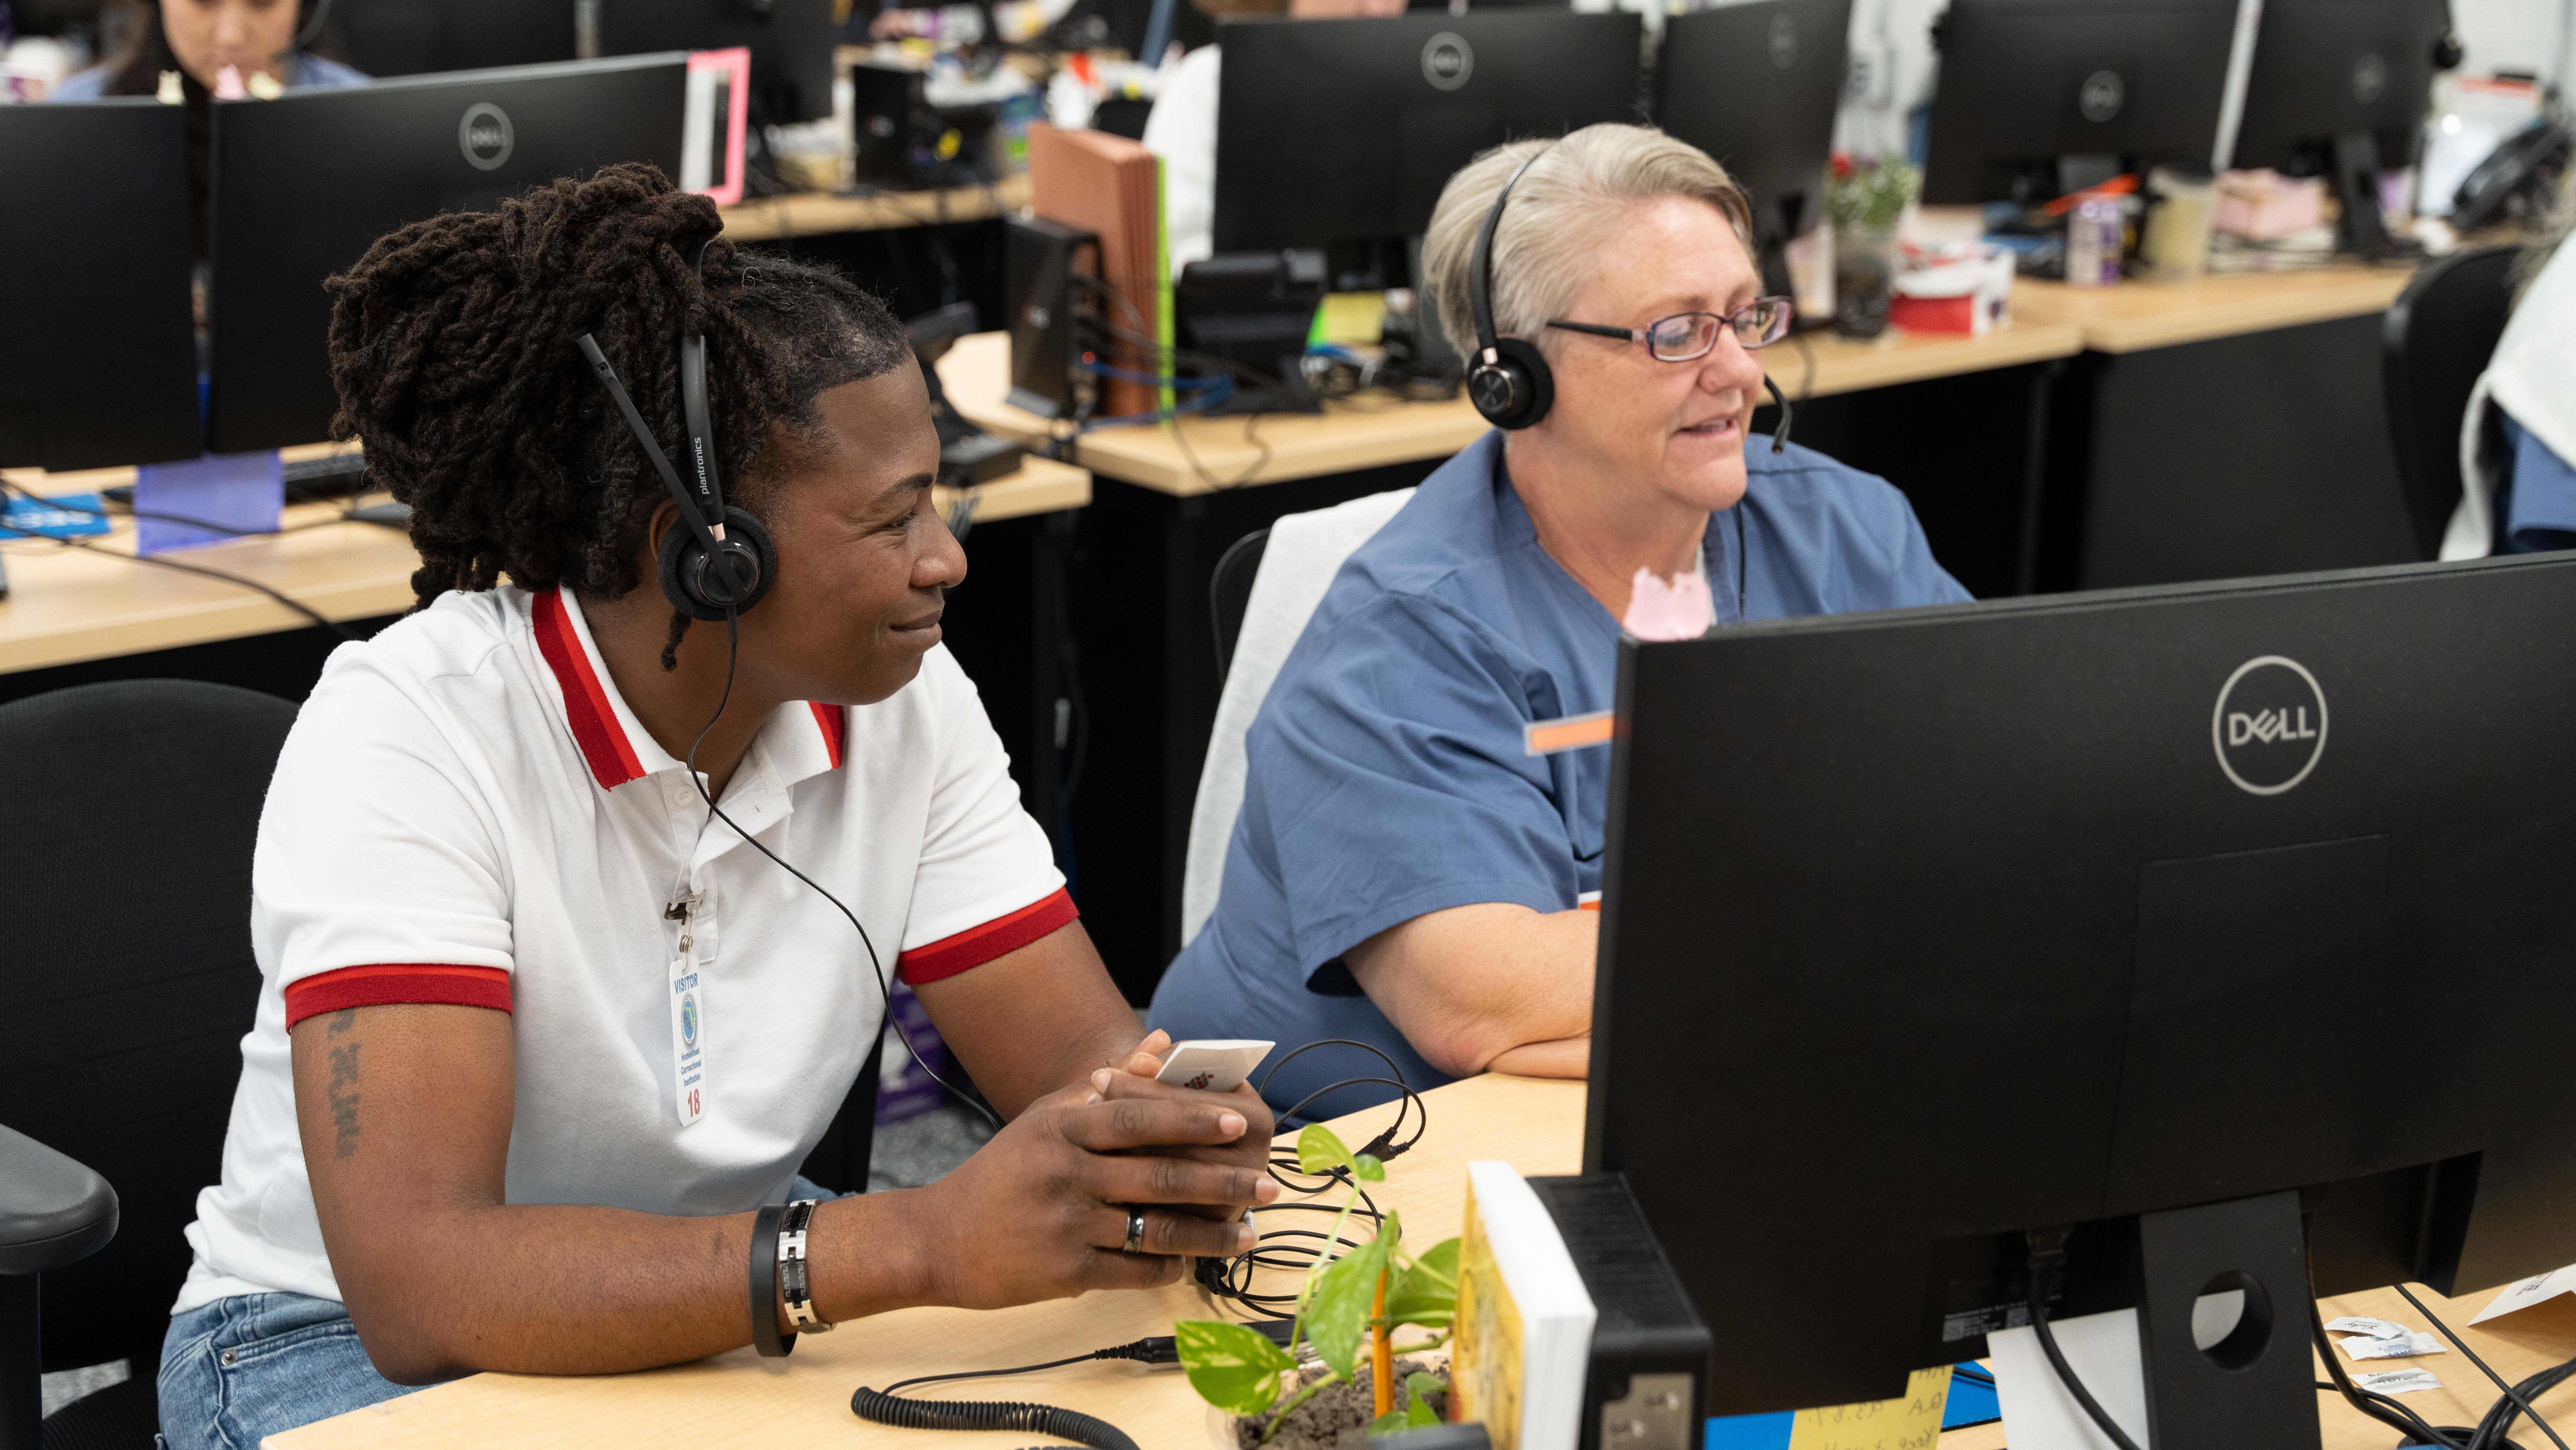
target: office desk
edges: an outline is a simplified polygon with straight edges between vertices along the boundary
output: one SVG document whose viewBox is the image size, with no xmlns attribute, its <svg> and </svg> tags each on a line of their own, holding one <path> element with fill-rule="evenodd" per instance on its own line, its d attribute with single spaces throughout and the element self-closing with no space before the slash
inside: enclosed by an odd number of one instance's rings
<svg viewBox="0 0 2576 1450">
<path fill-rule="evenodd" d="M 1437 458 L 1443 460 L 1489 430 L 1465 399 L 1412 404 L 1378 394 L 1326 404 L 1324 414 L 1181 420 L 1168 424 L 1104 428 L 1081 436 L 1074 456 L 1096 474 L 1177 498 Z M 2070 324 L 2027 322 L 1977 338 L 1892 332 L 1878 339 L 1860 342 L 1827 334 L 1807 337 L 1812 367 L 1797 340 L 1776 345 L 1764 358 L 1792 402 L 2072 357 L 2083 348 L 2081 331 Z M 1048 438 L 1049 421 L 1008 404 L 1008 336 L 997 332 L 962 338 L 940 365 L 943 384 L 962 413 L 989 431 L 1024 441 Z"/>
<path fill-rule="evenodd" d="M 2101 290 L 2025 281 L 2015 291 L 2020 315 L 2079 328 L 2087 354 L 2070 367 L 2054 411 L 2051 469 L 2069 506 L 2049 522 L 2047 554 L 2072 564 L 2055 586 L 2100 588 L 2395 563 L 2420 557 L 2388 438 L 2381 365 L 2381 316 L 2412 275 L 2408 268 L 2345 263 L 2311 271 L 2214 276 L 2187 283 L 2128 282 Z"/>
<path fill-rule="evenodd" d="M 987 220 L 1027 206 L 1030 186 L 1025 175 L 1007 177 L 991 185 L 911 191 L 883 190 L 850 196 L 808 191 L 749 201 L 721 209 L 727 238 L 737 241 L 781 241 L 800 237 Z"/>
<path fill-rule="evenodd" d="M 831 1443 L 895 1447 L 966 1443 L 954 1432 L 900 1431 L 858 1422 L 847 1407 L 851 1390 L 923 1374 L 1039 1362 L 1170 1330 L 1175 1319 L 1219 1317 L 1196 1288 L 1175 1286 L 1150 1293 L 1106 1294 L 1000 1311 L 908 1310 L 843 1325 L 827 1336 L 810 1336 L 784 1361 L 762 1361 L 747 1348 L 703 1362 L 627 1376 L 581 1379 L 485 1374 L 440 1386 L 269 1439 L 271 1450 L 383 1450 L 412 1446 L 688 1445 L 703 1450 Z M 1576 1172 L 1581 1163 L 1582 1084 L 1486 1076 L 1426 1092 L 1429 1126 L 1418 1148 L 1391 1164 L 1377 1203 L 1401 1211 L 1411 1244 L 1424 1247 L 1459 1232 L 1466 1162 L 1502 1158 L 1527 1175 Z M 1009 1379 L 944 1387 L 935 1393 L 957 1398 L 1037 1401 L 1099 1416 L 1155 1450 L 1213 1448 L 1215 1421 L 1176 1369 L 1093 1363 Z M 2465 1333 L 2482 1357 L 2513 1379 L 2576 1356 L 2576 1301 L 2562 1299 Z M 2444 1380 L 2444 1389 L 2404 1397 L 2435 1423 L 2471 1423 L 2493 1399 L 2464 1357 L 2453 1352 L 2420 1361 Z M 2320 1395 L 2326 1450 L 2386 1450 L 2391 1432 Z M 2326 1300 L 2326 1315 L 2367 1314 L 2430 1330 L 2392 1289 Z M 2001 1450 L 2002 1426 L 1993 1424 L 1943 1435 L 1941 1450 Z M 1385 1126 L 1392 1109 L 1379 1106 L 1334 1123 L 1345 1142 L 1361 1142 Z M 2461 1301 L 2425 1300 L 2456 1330 L 2491 1296 L 2482 1292 Z M 2541 1412 L 2576 1421 L 2576 1384 L 2541 1399 Z"/>
<path fill-rule="evenodd" d="M 1233 542 L 1283 516 L 1417 483 L 1439 463 L 1489 430 L 1467 401 L 1407 403 L 1382 394 L 1328 403 L 1324 412 L 1103 427 L 1079 436 L 1072 456 L 1101 480 L 1081 528 L 1086 568 L 1079 581 L 1083 681 L 1096 717 L 1117 709 L 1120 728 L 1094 738 L 1073 823 L 1084 858 L 1127 867 L 1081 883 L 1086 921 L 1130 1000 L 1143 1002 L 1179 945 L 1180 890 L 1190 816 L 1219 689 L 1208 588 L 1218 558 Z M 1794 437 L 1905 487 L 1938 554 L 1975 593 L 2014 593 L 2036 577 L 2042 448 L 2052 370 L 2081 350 L 2081 332 L 2063 323 L 2022 323 L 1979 338 L 1894 332 L 1866 343 L 1815 334 L 1774 345 L 1764 358 L 1798 408 Z M 1048 421 L 1008 404 L 1008 338 L 998 332 L 961 338 L 939 365 L 945 392 L 962 413 L 992 432 L 1029 441 L 1048 437 Z"/>
<path fill-rule="evenodd" d="M 225 581 L 100 556 L 97 551 L 20 538 L 3 540 L 10 591 L 0 602 L 0 674 L 305 627 L 304 617 L 261 595 Z M 403 532 L 371 524 L 327 522 L 343 511 L 337 503 L 291 505 L 281 520 L 292 532 L 187 550 L 169 557 L 244 576 L 279 590 L 337 623 L 405 612 L 414 600 L 409 577 L 421 562 Z M 1068 465 L 1032 458 L 1021 472 L 977 488 L 974 520 L 986 523 L 1082 507 L 1090 498 L 1089 475 Z M 48 475 L 41 470 L 9 470 L 9 481 L 42 494 L 75 494 L 133 483 L 134 470 L 123 468 Z M 112 533 L 91 540 L 103 549 L 130 556 L 135 541 L 131 519 L 120 519 Z M 289 459 L 335 452 L 331 444 L 284 450 Z M 946 514 L 957 500 L 942 489 L 937 505 Z"/>
<path fill-rule="evenodd" d="M 1174 1286 L 1150 1293 L 1101 1294 L 1002 1311 L 908 1309 L 805 1338 L 785 1361 L 761 1361 L 749 1348 L 696 1364 L 614 1378 L 556 1379 L 490 1374 L 453 1382 L 267 1440 L 272 1450 L 356 1450 L 400 1446 L 688 1445 L 699 1450 L 769 1450 L 786 1445 L 938 1446 L 1023 1443 L 944 1432 L 894 1430 L 858 1422 L 847 1407 L 852 1389 L 939 1371 L 1033 1363 L 1170 1331 L 1175 1319 L 1222 1317 L 1195 1287 Z M 1403 1214 L 1408 1240 L 1419 1249 L 1459 1232 L 1466 1162 L 1502 1158 L 1529 1174 L 1573 1172 L 1579 1165 L 1583 1093 L 1581 1084 L 1488 1076 L 1427 1092 L 1428 1130 L 1417 1148 L 1389 1165 L 1387 1183 L 1371 1197 Z M 1099 1363 L 945 1390 L 960 1398 L 1031 1400 L 1077 1409 L 1106 1419 L 1153 1450 L 1194 1450 L 1215 1445 L 1211 1415 L 1176 1369 Z M 1335 1123 L 1347 1142 L 1363 1142 L 1386 1125 L 1394 1109 L 1380 1106 Z"/>
</svg>

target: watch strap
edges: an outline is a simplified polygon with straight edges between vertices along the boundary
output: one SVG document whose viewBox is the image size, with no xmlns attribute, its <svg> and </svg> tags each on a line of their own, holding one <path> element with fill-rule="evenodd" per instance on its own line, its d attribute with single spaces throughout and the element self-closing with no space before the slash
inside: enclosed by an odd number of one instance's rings
<svg viewBox="0 0 2576 1450">
<path fill-rule="evenodd" d="M 749 1267 L 752 1343 L 762 1357 L 783 1357 L 791 1353 L 796 1336 L 793 1332 L 782 1333 L 777 1324 L 780 1304 L 779 1248 L 781 1222 L 787 1205 L 765 1205 L 756 1212 L 751 1238 Z"/>
</svg>

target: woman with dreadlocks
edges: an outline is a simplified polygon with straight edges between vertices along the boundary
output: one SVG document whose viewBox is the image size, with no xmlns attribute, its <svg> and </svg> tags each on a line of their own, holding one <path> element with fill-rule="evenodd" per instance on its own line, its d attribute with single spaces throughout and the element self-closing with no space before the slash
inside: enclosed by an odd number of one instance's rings
<svg viewBox="0 0 2576 1450">
<path fill-rule="evenodd" d="M 414 510 L 416 611 L 332 658 L 283 750 L 259 829 L 251 926 L 263 979 L 218 1184 L 204 1190 L 159 1377 L 162 1428 L 172 1447 L 235 1446 L 463 1372 L 604 1373 L 684 1361 L 911 1304 L 988 1307 L 1173 1279 L 1184 1257 L 1249 1248 L 1240 1210 L 1277 1194 L 1262 1170 L 1271 1120 L 1257 1096 L 1172 1089 L 1084 934 L 972 686 L 939 641 L 942 601 L 967 561 L 928 499 L 938 451 L 923 379 L 887 309 L 831 270 L 733 250 L 712 204 L 635 165 L 387 235 L 332 286 L 340 433 L 365 439 L 371 470 Z M 798 1175 L 879 1038 L 892 973 L 902 975 L 1005 1123 L 975 1157 L 931 1188 L 837 1197 Z M 706 437 L 726 507 L 705 518 L 682 480 Z M 684 401 L 684 339 L 704 338 L 704 421 Z"/>
</svg>

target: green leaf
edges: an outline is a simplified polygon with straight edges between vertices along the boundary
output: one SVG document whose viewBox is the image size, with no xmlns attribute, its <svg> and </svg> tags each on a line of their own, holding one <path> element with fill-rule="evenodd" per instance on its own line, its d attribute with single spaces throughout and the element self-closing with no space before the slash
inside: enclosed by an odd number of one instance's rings
<svg viewBox="0 0 2576 1450">
<path fill-rule="evenodd" d="M 1379 1182 L 1385 1179 L 1385 1170 L 1382 1161 L 1374 1156 L 1362 1153 L 1354 1156 L 1350 1161 L 1355 1177 L 1363 1181 Z"/>
<path fill-rule="evenodd" d="M 1268 1412 L 1280 1395 L 1284 1377 L 1294 1371 L 1294 1360 L 1269 1338 L 1240 1324 L 1210 1321 L 1184 1321 L 1175 1325 L 1176 1350 L 1192 1387 L 1209 1403 L 1224 1411 L 1253 1417 Z"/>
<path fill-rule="evenodd" d="M 1367 1336 L 1379 1276 L 1386 1266 L 1389 1239 L 1381 1236 L 1347 1253 L 1318 1274 L 1305 1317 L 1305 1337 L 1314 1345 L 1323 1362 L 1345 1378 L 1352 1378 L 1360 1344 Z"/>
<path fill-rule="evenodd" d="M 1441 1423 L 1439 1415 L 1427 1402 L 1427 1393 L 1444 1390 L 1445 1386 L 1435 1377 L 1418 1373 L 1408 1377 L 1407 1385 L 1411 1398 L 1406 1414 L 1407 1428 L 1436 1426 Z"/>
<path fill-rule="evenodd" d="M 1390 1284 L 1387 1309 L 1390 1324 L 1415 1324 L 1438 1328 L 1451 1324 L 1455 1312 L 1457 1266 L 1460 1240 L 1453 1237 L 1424 1252 Z"/>
<path fill-rule="evenodd" d="M 1414 1428 L 1414 1423 L 1404 1411 L 1397 1410 L 1378 1417 L 1369 1425 L 1366 1434 L 1373 1439 L 1380 1438 Z"/>
<path fill-rule="evenodd" d="M 1320 1123 L 1312 1123 L 1300 1132 L 1298 1143 L 1299 1168 L 1305 1174 L 1323 1174 L 1338 1168 L 1354 1167 L 1351 1152 L 1329 1128 Z"/>
</svg>

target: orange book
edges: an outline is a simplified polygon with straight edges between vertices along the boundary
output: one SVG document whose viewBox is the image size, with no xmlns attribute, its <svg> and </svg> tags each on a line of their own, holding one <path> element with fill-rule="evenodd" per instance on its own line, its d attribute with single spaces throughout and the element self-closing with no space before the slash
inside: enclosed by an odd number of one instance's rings
<svg viewBox="0 0 2576 1450">
<path fill-rule="evenodd" d="M 1141 374 L 1168 375 L 1168 328 L 1163 299 L 1168 295 L 1161 231 L 1159 161 L 1141 143 L 1104 132 L 1060 129 L 1040 123 L 1031 127 L 1028 152 L 1032 213 L 1044 219 L 1097 234 L 1103 281 L 1111 294 L 1097 310 L 1116 344 L 1098 353 L 1103 362 Z M 1104 417 L 1150 412 L 1158 406 L 1158 388 L 1148 383 L 1109 379 L 1102 389 Z"/>
</svg>

